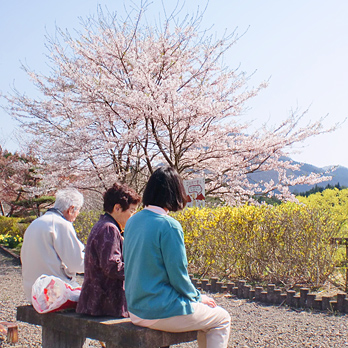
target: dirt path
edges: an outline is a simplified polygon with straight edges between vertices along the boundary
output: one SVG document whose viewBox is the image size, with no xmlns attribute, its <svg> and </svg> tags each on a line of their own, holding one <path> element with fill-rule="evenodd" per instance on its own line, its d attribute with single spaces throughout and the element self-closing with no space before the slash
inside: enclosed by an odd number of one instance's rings
<svg viewBox="0 0 348 348">
<path fill-rule="evenodd" d="M 348 315 L 336 314 L 311 311 L 295 311 L 284 307 L 268 306 L 221 295 L 215 295 L 218 304 L 228 310 L 232 318 L 232 323 L 229 347 L 258 348 L 287 347 L 313 347 L 322 348 L 327 347 L 348 348 Z M 0 321 L 15 321 L 17 306 L 26 304 L 21 283 L 21 269 L 19 265 L 0 251 Z M 0 341 L 0 347 L 41 347 L 41 328 L 18 321 L 19 329 L 19 342 L 13 346 Z M 197 347 L 196 343 L 178 345 L 172 347 Z M 92 346 L 101 347 L 97 342 L 92 342 Z"/>
</svg>

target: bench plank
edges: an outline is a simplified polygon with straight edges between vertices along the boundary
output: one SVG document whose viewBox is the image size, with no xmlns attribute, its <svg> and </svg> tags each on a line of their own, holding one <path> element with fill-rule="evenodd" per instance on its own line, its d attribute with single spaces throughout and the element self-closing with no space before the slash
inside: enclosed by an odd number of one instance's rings
<svg viewBox="0 0 348 348">
<path fill-rule="evenodd" d="M 193 341 L 197 339 L 197 331 L 192 331 L 180 333 L 172 333 L 149 329 L 134 325 L 129 318 L 114 319 L 109 317 L 95 317 L 78 314 L 74 310 L 69 311 L 41 314 L 37 313 L 33 307 L 29 305 L 17 307 L 17 320 L 44 327 L 43 328 L 43 347 L 56 348 L 71 347 L 69 348 L 81 347 L 81 340 L 88 338 L 106 342 L 107 347 L 114 348 L 118 347 L 127 348 L 133 348 L 140 347 L 144 348 L 165 347 L 176 344 Z M 55 336 L 54 341 L 61 341 L 62 345 L 53 346 L 51 341 L 48 345 L 49 335 Z M 64 340 L 69 343 L 63 343 Z"/>
</svg>

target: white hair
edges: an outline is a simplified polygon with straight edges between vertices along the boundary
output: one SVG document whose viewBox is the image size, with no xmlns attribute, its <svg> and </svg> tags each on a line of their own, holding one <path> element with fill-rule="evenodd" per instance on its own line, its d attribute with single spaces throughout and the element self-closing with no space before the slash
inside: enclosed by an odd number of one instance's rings
<svg viewBox="0 0 348 348">
<path fill-rule="evenodd" d="M 56 197 L 54 208 L 55 208 L 62 212 L 66 211 L 68 209 L 72 206 L 73 206 L 75 211 L 81 208 L 83 204 L 84 199 L 82 194 L 77 190 L 73 188 L 66 188 L 58 191 L 57 190 Z"/>
</svg>

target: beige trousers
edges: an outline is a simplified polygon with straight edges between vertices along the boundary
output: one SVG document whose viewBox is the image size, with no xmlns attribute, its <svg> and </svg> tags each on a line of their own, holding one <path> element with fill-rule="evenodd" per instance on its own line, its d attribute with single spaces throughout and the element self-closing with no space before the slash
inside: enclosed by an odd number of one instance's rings
<svg viewBox="0 0 348 348">
<path fill-rule="evenodd" d="M 142 323 L 140 319 L 135 325 L 145 326 L 152 329 L 170 332 L 181 332 L 198 330 L 198 335 L 197 339 L 199 348 L 227 348 L 229 339 L 231 318 L 228 312 L 219 306 L 212 308 L 207 305 L 200 302 L 192 303 L 194 314 L 178 316 L 156 320 L 154 324 L 147 325 L 146 320 Z"/>
</svg>

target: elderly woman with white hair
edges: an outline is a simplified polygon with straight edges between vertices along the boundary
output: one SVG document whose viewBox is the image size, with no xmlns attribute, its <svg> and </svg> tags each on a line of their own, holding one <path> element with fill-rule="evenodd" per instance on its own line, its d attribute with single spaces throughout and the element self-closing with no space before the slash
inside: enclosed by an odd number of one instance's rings
<svg viewBox="0 0 348 348">
<path fill-rule="evenodd" d="M 25 232 L 21 253 L 23 284 L 25 293 L 27 300 L 31 302 L 31 292 L 32 286 L 38 277 L 44 274 L 55 276 L 74 286 L 78 286 L 75 280 L 76 273 L 84 273 L 84 247 L 83 243 L 79 241 L 72 223 L 78 215 L 83 204 L 83 195 L 75 189 L 70 188 L 59 190 L 56 194 L 56 200 L 53 208 L 49 209 L 44 215 L 34 220 L 30 225 Z"/>
</svg>

